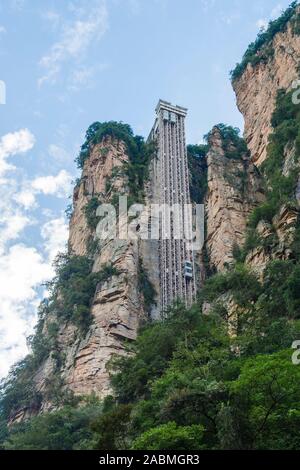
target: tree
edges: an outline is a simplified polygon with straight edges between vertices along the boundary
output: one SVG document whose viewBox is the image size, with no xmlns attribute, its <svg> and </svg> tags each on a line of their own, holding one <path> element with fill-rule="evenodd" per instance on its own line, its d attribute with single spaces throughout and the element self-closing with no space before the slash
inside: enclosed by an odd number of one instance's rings
<svg viewBox="0 0 300 470">
<path fill-rule="evenodd" d="M 93 423 L 92 428 L 97 435 L 97 442 L 94 449 L 103 450 L 124 450 L 128 448 L 129 438 L 128 440 L 129 431 L 130 417 L 132 409 L 132 405 L 119 405 L 101 416 Z"/>
<path fill-rule="evenodd" d="M 300 368 L 293 365 L 291 358 L 291 351 L 287 350 L 270 355 L 262 355 L 251 358 L 243 366 L 239 378 L 230 384 L 231 402 L 239 412 L 239 420 L 241 423 L 243 448 L 276 450 L 281 449 L 299 449 L 300 443 L 299 427 L 300 423 Z"/>
<path fill-rule="evenodd" d="M 5 450 L 71 450 L 92 448 L 95 444 L 95 436 L 90 427 L 92 421 L 96 419 L 102 412 L 102 406 L 98 403 L 94 403 L 77 409 L 72 407 L 65 407 L 58 411 L 48 413 L 35 417 L 30 420 L 14 426 L 10 431 L 9 437 L 4 443 Z"/>
<path fill-rule="evenodd" d="M 188 426 L 177 426 L 175 422 L 171 422 L 157 427 L 147 431 L 134 441 L 132 447 L 133 450 L 200 450 L 204 448 L 202 441 L 203 433 L 204 430 L 202 426 L 198 425 Z"/>
</svg>

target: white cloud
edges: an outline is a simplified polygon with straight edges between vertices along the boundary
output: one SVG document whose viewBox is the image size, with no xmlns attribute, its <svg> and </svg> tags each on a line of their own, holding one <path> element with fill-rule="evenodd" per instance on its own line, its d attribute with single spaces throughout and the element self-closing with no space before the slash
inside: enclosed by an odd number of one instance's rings
<svg viewBox="0 0 300 470">
<path fill-rule="evenodd" d="M 66 170 L 62 170 L 56 175 L 50 175 L 38 177 L 30 181 L 25 181 L 21 190 L 14 194 L 13 199 L 21 207 L 26 210 L 37 208 L 36 197 L 40 194 L 54 196 L 60 198 L 64 198 L 70 195 L 72 188 L 72 177 Z"/>
<path fill-rule="evenodd" d="M 65 170 L 61 170 L 57 175 L 40 176 L 30 181 L 24 181 L 20 190 L 15 192 L 12 199 L 25 210 L 31 210 L 37 207 L 36 197 L 40 194 L 62 198 L 68 197 L 71 193 L 72 187 L 72 175 Z"/>
<path fill-rule="evenodd" d="M 35 143 L 35 138 L 33 134 L 27 129 L 22 129 L 13 133 L 9 133 L 3 136 L 0 140 L 0 176 L 4 174 L 7 171 L 15 169 L 15 166 L 7 163 L 7 159 L 12 156 L 19 154 L 23 154 L 32 149 Z"/>
<path fill-rule="evenodd" d="M 5 376 L 12 364 L 23 357 L 27 352 L 26 337 L 32 332 L 32 328 L 36 318 L 36 306 L 39 300 L 35 289 L 42 282 L 49 280 L 53 275 L 53 269 L 48 262 L 45 262 L 40 254 L 33 248 L 18 244 L 11 247 L 6 254 L 0 258 L 0 342 L 1 346 L 0 365 L 0 376 Z"/>
<path fill-rule="evenodd" d="M 66 245 L 68 238 L 69 230 L 64 217 L 62 217 L 55 219 L 51 220 L 45 224 L 42 228 L 41 233 L 43 239 L 45 243 L 45 249 L 48 254 L 50 263 L 54 260 L 56 256 L 59 252 L 65 251 Z"/>
<path fill-rule="evenodd" d="M 14 200 L 25 209 L 27 210 L 36 207 L 36 202 L 35 193 L 32 189 L 28 188 L 22 190 L 14 196 Z"/>
<path fill-rule="evenodd" d="M 63 197 L 71 190 L 71 175 L 63 169 L 56 175 L 44 176 L 29 180 L 24 180 L 24 175 L 20 172 L 7 175 L 2 175 L 9 169 L 16 169 L 9 163 L 9 158 L 19 154 L 24 154 L 34 146 L 35 139 L 32 133 L 25 128 L 17 132 L 7 134 L 0 139 L 0 190 L 0 377 L 5 376 L 11 365 L 27 354 L 26 337 L 32 333 L 36 318 L 37 306 L 41 299 L 41 290 L 37 288 L 44 282 L 51 279 L 54 273 L 52 265 L 52 261 L 58 252 L 65 248 L 68 231 L 63 217 L 58 217 L 53 213 L 47 213 L 54 220 L 49 220 L 41 229 L 41 238 L 43 245 L 39 251 L 35 248 L 19 242 L 25 230 L 36 222 L 29 211 L 36 207 L 36 196 L 41 193 Z M 45 216 L 42 211 L 40 216 Z"/>
<path fill-rule="evenodd" d="M 47 176 L 39 177 L 32 181 L 31 185 L 34 191 L 35 190 L 46 195 L 55 195 L 59 197 L 64 197 L 68 196 L 71 190 L 72 186 L 72 177 L 66 170 L 62 170 L 55 176 L 51 176 L 53 175 Z"/>
<path fill-rule="evenodd" d="M 3 215 L 0 219 L 0 226 L 2 229 L 0 235 L 0 254 L 2 254 L 5 248 L 6 242 L 17 239 L 26 227 L 32 223 L 31 219 L 23 215 L 22 213 L 18 212 L 9 211 L 9 212 Z"/>
<path fill-rule="evenodd" d="M 48 149 L 48 152 L 50 156 L 56 160 L 64 162 L 67 161 L 69 161 L 71 157 L 69 153 L 62 147 L 54 144 L 51 144 Z"/>
<path fill-rule="evenodd" d="M 63 64 L 69 61 L 75 61 L 84 55 L 91 43 L 100 39 L 105 33 L 108 27 L 108 15 L 104 0 L 97 0 L 94 5 L 90 2 L 82 14 L 83 18 L 77 19 L 70 24 L 64 24 L 59 42 L 54 43 L 49 52 L 40 59 L 40 65 L 47 71 L 38 81 L 39 87 L 45 82 L 55 83 L 56 79 L 60 72 Z"/>
<path fill-rule="evenodd" d="M 18 182 L 12 178 L 0 178 L 0 256 L 7 251 L 6 244 L 11 241 L 18 239 L 26 227 L 32 224 L 33 220 L 29 216 L 24 214 L 14 203 L 14 198 L 18 191 Z"/>
<path fill-rule="evenodd" d="M 41 237 L 43 241 L 43 250 L 38 251 L 33 247 L 16 242 L 11 246 L 12 241 L 19 239 L 25 229 L 34 222 L 30 216 L 26 216 L 13 204 L 16 185 L 14 179 L 0 180 L 0 377 L 6 375 L 10 366 L 27 354 L 26 337 L 32 333 L 36 318 L 37 305 L 41 299 L 40 293 L 37 289 L 44 282 L 51 279 L 54 273 L 52 263 L 58 251 L 63 251 L 66 245 L 68 229 L 63 217 L 56 218 L 50 211 L 48 215 L 54 217 L 41 227 Z"/>
</svg>

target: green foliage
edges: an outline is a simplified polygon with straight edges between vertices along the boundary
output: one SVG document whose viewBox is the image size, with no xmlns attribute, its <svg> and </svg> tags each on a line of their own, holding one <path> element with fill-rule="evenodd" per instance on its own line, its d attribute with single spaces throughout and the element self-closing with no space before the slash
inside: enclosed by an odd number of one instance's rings
<svg viewBox="0 0 300 470">
<path fill-rule="evenodd" d="M 54 412 L 44 414 L 22 423 L 13 427 L 3 445 L 6 450 L 81 450 L 90 449 L 94 447 L 96 442 L 96 436 L 91 427 L 92 422 L 96 420 L 102 413 L 102 406 L 99 404 L 89 405 L 78 408 L 68 406 Z"/>
<path fill-rule="evenodd" d="M 170 422 L 170 423 L 162 425 L 147 431 L 134 441 L 132 446 L 132 450 L 199 450 L 203 449 L 202 441 L 203 431 L 203 427 L 199 425 L 189 426 L 177 426 L 175 422 Z"/>
<path fill-rule="evenodd" d="M 135 202 L 142 202 L 143 198 L 143 194 L 144 184 L 148 176 L 149 163 L 155 152 L 155 143 L 145 143 L 143 137 L 134 135 L 130 126 L 121 122 L 110 121 L 102 123 L 96 122 L 89 127 L 86 134 L 86 139 L 76 160 L 78 167 L 82 169 L 86 160 L 89 159 L 91 148 L 95 145 L 110 137 L 115 140 L 124 143 L 129 157 L 129 161 L 125 168 L 125 173 L 128 179 L 129 191 Z M 102 155 L 106 156 L 107 152 L 105 147 L 102 151 Z"/>
<path fill-rule="evenodd" d="M 144 305 L 147 313 L 149 314 L 151 310 L 151 308 L 155 303 L 156 292 L 154 287 L 150 280 L 146 271 L 143 265 L 142 260 L 140 257 L 139 261 L 138 284 L 139 292 L 141 292 L 143 296 L 144 301 Z"/>
<path fill-rule="evenodd" d="M 292 364 L 290 349 L 271 355 L 260 355 L 246 361 L 237 380 L 230 384 L 231 400 L 238 409 L 238 418 L 243 424 L 242 449 L 295 450 L 299 449 L 300 441 L 299 427 L 300 421 L 300 391 L 299 387 L 300 369 Z"/>
<path fill-rule="evenodd" d="M 96 216 L 96 211 L 100 204 L 100 200 L 97 196 L 93 196 L 88 202 L 84 208 L 85 218 L 86 216 L 87 223 L 90 229 L 95 230 L 100 219 L 100 218 Z"/>
<path fill-rule="evenodd" d="M 98 282 L 98 278 L 97 274 L 91 272 L 92 263 L 88 258 L 81 256 L 73 256 L 66 254 L 62 254 L 57 257 L 55 263 L 56 275 L 49 285 L 51 293 L 49 308 L 56 313 L 57 317 L 72 321 L 84 331 L 90 326 L 91 318 L 89 308 Z"/>
<path fill-rule="evenodd" d="M 132 405 L 119 405 L 106 412 L 95 421 L 92 426 L 93 430 L 98 436 L 95 448 L 99 450 L 115 450 L 128 448 L 129 442 L 129 433 L 130 417 L 132 409 Z"/>
<path fill-rule="evenodd" d="M 89 256 L 94 257 L 99 251 L 100 246 L 99 245 L 99 238 L 98 240 L 97 236 L 94 236 L 90 235 L 88 239 L 86 245 L 87 252 Z"/>
<path fill-rule="evenodd" d="M 259 296 L 250 294 L 247 311 L 240 318 L 238 335 L 233 338 L 228 336 L 228 325 L 218 314 L 212 313 L 208 316 L 200 315 L 201 306 L 195 305 L 190 311 L 179 305 L 172 308 L 162 322 L 150 323 L 142 328 L 131 350 L 136 354 L 117 359 L 113 366 L 112 382 L 115 390 L 115 398 L 109 397 L 101 407 L 65 408 L 57 412 L 45 414 L 13 428 L 7 436 L 7 428 L 3 427 L 4 449 L 82 449 L 117 450 L 131 449 L 158 450 L 245 449 L 295 449 L 299 447 L 299 389 L 300 369 L 293 365 L 291 360 L 292 350 L 287 350 L 300 332 L 299 322 L 286 321 L 276 303 L 272 306 L 276 311 L 266 308 L 262 298 L 266 295 L 270 303 L 274 298 L 274 292 L 283 279 L 290 277 L 291 266 L 270 266 Z M 254 284 L 253 280 L 245 279 L 238 287 L 245 290 L 248 284 L 252 290 Z M 210 299 L 214 303 L 221 289 L 210 289 Z M 227 281 L 227 289 L 233 289 L 238 276 Z M 294 296 L 297 288 L 290 291 Z"/>
<path fill-rule="evenodd" d="M 116 140 L 125 142 L 128 148 L 134 147 L 134 143 L 133 132 L 130 126 L 121 122 L 110 121 L 105 123 L 96 122 L 91 125 L 88 129 L 86 133 L 86 138 L 85 142 L 82 147 L 79 155 L 76 160 L 78 167 L 82 169 L 86 160 L 89 158 L 90 154 L 91 147 L 99 143 L 108 136 Z"/>
<path fill-rule="evenodd" d="M 238 276 L 228 279 L 226 289 L 242 289 L 241 302 L 245 305 L 245 293 L 248 285 L 252 294 L 248 296 L 248 313 L 244 314 L 240 323 L 238 338 L 229 338 L 225 322 L 217 315 L 206 317 L 199 315 L 196 305 L 190 312 L 182 308 L 171 314 L 161 323 L 147 326 L 140 332 L 135 349 L 136 356 L 124 358 L 116 364 L 118 373 L 112 377 L 118 400 L 130 402 L 133 406 L 128 434 L 133 440 L 131 447 L 135 449 L 191 449 L 186 441 L 183 445 L 180 439 L 182 428 L 194 426 L 200 426 L 205 432 L 196 444 L 197 448 L 268 448 L 269 442 L 261 440 L 258 443 L 257 428 L 252 426 L 248 409 L 246 386 L 241 394 L 237 390 L 240 375 L 247 371 L 249 356 L 254 364 L 264 357 L 276 365 L 278 351 L 288 348 L 299 332 L 299 327 L 294 327 L 281 316 L 281 311 L 271 312 L 260 302 L 265 293 L 271 301 L 274 290 L 283 279 L 277 279 L 271 292 L 266 288 L 260 288 L 259 292 L 255 292 L 256 281 L 248 277 L 235 286 Z M 273 434 L 279 437 L 282 421 L 287 427 L 290 421 L 286 418 L 288 404 L 291 409 L 299 406 L 294 394 L 277 422 Z M 280 446 L 274 443 L 274 448 L 289 446 L 288 439 L 292 433 L 282 436 Z M 289 375 L 294 371 L 290 352 L 285 361 L 289 360 Z M 220 292 L 219 288 L 210 293 L 210 300 L 216 299 Z M 167 330 L 171 339 L 164 350 Z M 284 393 L 284 381 L 277 386 Z M 173 338 L 173 331 L 177 331 L 177 337 Z M 224 280 L 220 291 L 224 290 Z M 233 351 L 240 351 L 239 356 Z M 263 393 L 260 399 L 265 400 Z M 262 381 L 265 373 L 261 373 Z M 295 419 L 294 430 L 297 423 Z M 246 278 L 245 272 L 242 277 Z"/>
<path fill-rule="evenodd" d="M 231 126 L 228 126 L 222 123 L 215 126 L 219 131 L 221 133 L 223 149 L 226 157 L 230 159 L 240 160 L 243 157 L 249 156 L 249 151 L 246 143 L 244 139 L 240 137 L 240 130 Z M 206 135 L 205 139 L 209 142 L 213 131 L 212 131 Z"/>
<path fill-rule="evenodd" d="M 266 182 L 265 194 L 266 198 L 265 202 L 256 207 L 250 216 L 248 223 L 249 230 L 248 231 L 245 244 L 242 250 L 244 254 L 243 260 L 249 252 L 255 247 L 259 246 L 263 247 L 266 242 L 266 248 L 276 244 L 276 237 L 274 236 L 265 241 L 259 238 L 255 230 L 260 221 L 267 222 L 275 235 L 275 232 L 272 226 L 274 217 L 279 213 L 280 208 L 285 205 L 297 210 L 296 193 L 296 187 L 298 179 L 298 171 L 296 167 L 292 168 L 288 176 L 283 175 L 283 168 L 285 159 L 286 151 L 295 148 L 295 164 L 298 160 L 300 155 L 300 107 L 292 102 L 292 95 L 293 91 L 287 93 L 283 90 L 279 90 L 277 98 L 276 107 L 272 117 L 273 132 L 270 137 L 267 151 L 268 155 L 266 161 L 261 165 L 261 170 Z M 256 243 L 253 242 L 256 237 Z"/>
<path fill-rule="evenodd" d="M 293 17 L 291 21 L 292 29 L 294 35 L 300 35 L 300 15 L 298 14 Z"/>
<path fill-rule="evenodd" d="M 55 278 L 49 283 L 48 287 L 50 288 L 51 294 L 49 305 L 49 309 L 55 312 L 58 318 L 62 318 L 66 320 L 70 320 L 80 328 L 85 333 L 92 320 L 90 312 L 91 303 L 98 283 L 106 281 L 113 275 L 118 274 L 117 270 L 111 266 L 104 266 L 100 272 L 95 273 L 91 272 L 92 266 L 92 262 L 89 258 L 82 256 L 77 256 L 66 254 L 60 254 L 55 261 L 56 274 Z"/>
<path fill-rule="evenodd" d="M 188 145 L 187 148 L 188 162 L 190 174 L 190 194 L 192 202 L 194 202 L 198 204 L 202 204 L 207 191 L 207 167 L 206 156 L 208 149 L 208 145 Z"/>
<path fill-rule="evenodd" d="M 1 384 L 0 405 L 1 414 L 6 420 L 18 410 L 30 407 L 33 411 L 39 409 L 42 397 L 40 393 L 37 392 L 32 381 L 32 373 L 36 370 L 34 362 L 36 357 L 33 355 L 27 357 L 15 365 L 11 370 L 8 376 Z"/>
<path fill-rule="evenodd" d="M 298 219 L 295 227 L 294 238 L 293 242 L 291 246 L 292 251 L 296 260 L 300 260 L 300 218 L 298 215 Z"/>
<path fill-rule="evenodd" d="M 242 307 L 245 307 L 257 299 L 261 291 L 261 286 L 254 274 L 242 264 L 237 264 L 234 269 L 226 273 L 218 274 L 208 279 L 201 293 L 201 298 L 209 302 L 210 302 L 223 295 L 230 292 L 235 302 Z"/>
<path fill-rule="evenodd" d="M 167 315 L 165 320 L 151 323 L 142 329 L 135 343 L 131 345 L 132 349 L 135 353 L 135 356 L 125 357 L 117 357 L 111 366 L 113 370 L 121 370 L 121 374 L 112 375 L 111 380 L 117 391 L 120 402 L 127 403 L 139 397 L 144 397 L 148 395 L 150 391 L 150 382 L 161 375 L 168 362 L 171 358 L 178 342 L 188 338 L 188 332 L 198 320 L 199 312 L 196 307 L 184 315 L 185 310 L 182 305 L 178 304 Z"/>
<path fill-rule="evenodd" d="M 300 317 L 300 265 L 291 260 L 277 260 L 269 262 L 264 272 L 263 280 L 259 281 L 255 274 L 250 271 L 242 264 L 236 264 L 233 269 L 225 273 L 215 275 L 207 280 L 201 293 L 200 297 L 203 301 L 212 302 L 217 301 L 222 295 L 229 294 L 236 304 L 243 309 L 250 308 L 252 313 L 253 308 L 270 318 L 286 317 L 292 320 Z"/>
<path fill-rule="evenodd" d="M 273 219 L 276 214 L 278 204 L 277 204 L 276 200 L 272 200 L 274 201 L 267 201 L 260 205 L 256 208 L 254 210 L 251 214 L 249 218 L 249 221 L 248 226 L 253 229 L 256 229 L 257 226 L 260 221 L 264 221 L 268 223 L 272 224 Z M 253 233 L 254 232 L 252 232 L 248 234 L 252 237 Z M 247 239 L 247 243 L 251 244 Z"/>
<path fill-rule="evenodd" d="M 264 273 L 264 295 L 260 300 L 259 305 L 268 315 L 276 317 L 279 316 L 286 316 L 291 319 L 300 318 L 300 265 L 296 264 L 292 261 L 282 261 L 278 260 L 270 263 Z"/>
<path fill-rule="evenodd" d="M 235 69 L 231 73 L 231 78 L 233 81 L 237 79 L 242 75 L 248 64 L 256 65 L 259 63 L 268 61 L 269 58 L 273 56 L 274 52 L 273 48 L 271 47 L 271 43 L 275 35 L 286 30 L 288 22 L 293 18 L 298 2 L 294 0 L 287 9 L 282 14 L 278 19 L 269 22 L 268 29 L 260 31 L 255 41 L 250 44 L 242 59 L 241 63 L 236 65 Z M 294 27 L 293 30 L 294 34 L 298 34 L 298 21 L 296 24 L 292 23 Z"/>
<path fill-rule="evenodd" d="M 153 142 L 145 143 L 143 138 L 140 136 L 135 136 L 134 139 L 135 146 L 129 150 L 129 162 L 127 166 L 126 173 L 128 178 L 128 182 L 130 195 L 135 203 L 143 202 L 144 198 L 144 185 L 147 180 L 149 176 L 149 164 L 151 160 L 154 156 L 156 151 L 156 144 Z"/>
</svg>

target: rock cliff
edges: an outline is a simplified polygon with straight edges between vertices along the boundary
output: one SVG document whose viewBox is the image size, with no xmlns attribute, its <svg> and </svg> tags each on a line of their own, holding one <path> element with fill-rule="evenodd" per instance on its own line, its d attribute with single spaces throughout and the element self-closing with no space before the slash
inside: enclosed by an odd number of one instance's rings
<svg viewBox="0 0 300 470">
<path fill-rule="evenodd" d="M 67 341 L 64 345 L 66 357 L 66 361 L 63 372 L 63 376 L 66 386 L 77 395 L 86 395 L 93 392 L 100 397 L 106 396 L 110 392 L 109 375 L 107 369 L 107 363 L 115 353 L 124 354 L 124 340 L 135 340 L 140 320 L 145 316 L 141 294 L 138 290 L 139 259 L 140 255 L 138 242 L 134 241 L 114 239 L 101 242 L 98 251 L 94 257 L 93 272 L 99 272 L 104 265 L 111 264 L 120 273 L 102 284 L 98 285 L 91 308 L 93 322 L 85 338 L 77 338 L 76 331 L 72 331 L 66 326 L 69 333 L 62 331 L 61 336 L 63 341 Z M 87 255 L 88 237 L 96 236 L 88 227 L 84 211 L 84 207 L 91 198 L 98 194 L 103 202 L 109 202 L 111 193 L 116 190 L 120 194 L 128 192 L 126 176 L 116 176 L 108 189 L 107 187 L 108 179 L 128 162 L 128 157 L 124 143 L 109 139 L 94 147 L 89 158 L 85 164 L 81 181 L 74 193 L 74 211 L 70 224 L 70 251 L 78 255 Z"/>
<path fill-rule="evenodd" d="M 237 99 L 237 106 L 243 115 L 245 122 L 245 129 L 244 136 L 251 153 L 252 158 L 254 163 L 259 166 L 263 163 L 267 156 L 267 148 L 269 136 L 272 131 L 271 120 L 275 107 L 277 93 L 279 89 L 288 89 L 292 86 L 293 82 L 299 78 L 300 46 L 300 35 L 295 33 L 295 26 L 293 21 L 289 21 L 285 30 L 276 34 L 270 44 L 268 44 L 268 53 L 253 65 L 249 62 L 243 74 L 233 81 L 233 86 Z M 264 51 L 258 51 L 257 57 L 264 55 Z M 296 16 L 300 11 L 299 6 L 295 13 Z"/>
<path fill-rule="evenodd" d="M 238 151 L 231 140 L 229 144 L 231 153 L 235 153 L 234 158 L 225 150 L 222 130 L 217 125 L 212 131 L 209 138 L 209 150 L 207 155 L 208 177 L 208 189 L 206 199 L 206 210 L 207 224 L 206 245 L 210 268 L 214 271 L 223 271 L 233 260 L 233 250 L 236 245 L 240 245 L 245 241 L 246 226 L 249 215 L 255 206 L 263 200 L 263 195 L 260 176 L 245 150 Z"/>
</svg>

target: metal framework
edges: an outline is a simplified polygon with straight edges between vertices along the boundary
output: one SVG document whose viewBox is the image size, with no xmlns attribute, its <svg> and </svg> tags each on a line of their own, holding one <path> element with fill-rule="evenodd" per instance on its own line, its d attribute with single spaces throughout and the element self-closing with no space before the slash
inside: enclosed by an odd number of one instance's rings
<svg viewBox="0 0 300 470">
<path fill-rule="evenodd" d="M 156 189 L 154 198 L 156 203 L 170 207 L 178 206 L 179 210 L 179 222 L 182 228 L 188 226 L 192 230 L 192 222 L 190 214 L 185 211 L 185 207 L 190 204 L 189 177 L 185 133 L 185 118 L 187 114 L 187 109 L 173 105 L 165 101 L 160 100 L 156 109 L 157 116 L 148 140 L 154 140 L 157 144 L 157 157 L 153 163 L 153 171 L 154 185 Z M 166 209 L 161 215 L 159 223 L 159 265 L 160 287 L 160 308 L 162 312 L 174 301 L 180 299 L 185 302 L 186 306 L 190 306 L 195 299 L 196 287 L 195 276 L 194 255 L 188 242 L 184 237 L 177 238 L 174 232 L 174 214 Z M 169 229 L 171 237 L 165 237 Z"/>
</svg>

